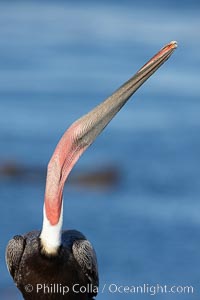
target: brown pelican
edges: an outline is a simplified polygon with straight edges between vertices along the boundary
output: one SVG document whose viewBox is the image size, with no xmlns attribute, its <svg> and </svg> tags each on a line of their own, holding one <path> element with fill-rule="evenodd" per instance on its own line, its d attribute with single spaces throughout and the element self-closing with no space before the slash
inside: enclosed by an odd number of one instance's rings
<svg viewBox="0 0 200 300">
<path fill-rule="evenodd" d="M 42 231 L 33 231 L 23 235 L 16 235 L 9 241 L 6 252 L 6 260 L 9 271 L 24 298 L 28 300 L 33 299 L 72 299 L 92 299 L 97 295 L 99 283 L 97 261 L 95 251 L 91 244 L 81 232 L 74 230 L 68 230 L 62 231 L 63 207 L 63 190 L 65 182 L 71 170 L 81 155 L 85 151 L 132 95 L 170 56 L 178 44 L 173 41 L 165 46 L 154 56 L 130 79 L 124 84 L 112 95 L 90 112 L 72 124 L 70 128 L 63 135 L 56 148 L 48 165 L 44 203 Z"/>
</svg>

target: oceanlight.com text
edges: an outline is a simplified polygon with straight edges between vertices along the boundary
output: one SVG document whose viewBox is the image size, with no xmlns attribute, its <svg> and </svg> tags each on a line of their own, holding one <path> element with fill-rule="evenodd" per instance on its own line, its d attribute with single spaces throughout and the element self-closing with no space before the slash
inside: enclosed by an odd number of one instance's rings
<svg viewBox="0 0 200 300">
<path fill-rule="evenodd" d="M 114 294 L 116 293 L 125 294 L 148 294 L 152 296 L 154 296 L 160 294 L 193 294 L 194 292 L 194 287 L 190 285 L 183 286 L 181 285 L 163 285 L 157 284 L 153 285 L 151 284 L 131 285 L 122 285 L 114 283 L 110 283 L 112 284 L 104 284 L 103 288 L 102 289 L 102 293 L 106 292 Z"/>
</svg>

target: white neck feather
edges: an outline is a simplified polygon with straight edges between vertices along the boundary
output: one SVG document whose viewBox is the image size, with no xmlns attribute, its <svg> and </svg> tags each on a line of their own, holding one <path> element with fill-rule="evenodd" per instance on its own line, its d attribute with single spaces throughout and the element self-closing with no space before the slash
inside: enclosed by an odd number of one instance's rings
<svg viewBox="0 0 200 300">
<path fill-rule="evenodd" d="M 62 225 L 63 221 L 63 200 L 62 202 L 61 212 L 60 216 L 59 221 L 56 225 L 51 225 L 48 219 L 47 218 L 45 209 L 45 205 L 44 204 L 43 211 L 43 225 L 42 230 L 40 236 L 42 248 L 42 252 L 45 254 L 50 255 L 56 255 L 61 244 Z"/>
</svg>

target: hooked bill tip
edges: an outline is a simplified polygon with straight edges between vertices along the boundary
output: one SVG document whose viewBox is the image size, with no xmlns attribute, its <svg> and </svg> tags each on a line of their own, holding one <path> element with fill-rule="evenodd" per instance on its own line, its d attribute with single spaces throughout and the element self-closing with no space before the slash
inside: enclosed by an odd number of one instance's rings
<svg viewBox="0 0 200 300">
<path fill-rule="evenodd" d="M 169 50 L 173 50 L 177 48 L 178 45 L 176 41 L 171 41 L 171 42 L 167 44 L 162 48 L 160 52 L 163 53 L 164 53 Z"/>
<path fill-rule="evenodd" d="M 171 41 L 171 42 L 167 44 L 162 48 L 161 49 L 161 50 L 150 59 L 139 71 L 142 71 L 150 65 L 155 64 L 155 62 L 161 59 L 163 59 L 163 62 L 167 60 L 169 57 L 174 51 L 177 47 L 178 45 L 176 41 Z"/>
<path fill-rule="evenodd" d="M 172 41 L 168 44 L 174 47 L 172 48 L 177 48 L 178 46 L 178 45 L 177 41 Z"/>
</svg>

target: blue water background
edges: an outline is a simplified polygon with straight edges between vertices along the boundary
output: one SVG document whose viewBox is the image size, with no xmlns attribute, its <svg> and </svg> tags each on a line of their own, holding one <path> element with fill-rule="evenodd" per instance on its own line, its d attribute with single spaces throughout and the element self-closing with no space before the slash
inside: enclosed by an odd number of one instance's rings
<svg viewBox="0 0 200 300">
<path fill-rule="evenodd" d="M 105 165 L 116 165 L 120 172 L 120 181 L 118 185 L 108 190 L 84 188 L 66 185 L 65 191 L 64 228 L 75 228 L 80 230 L 92 241 L 98 256 L 101 286 L 112 283 L 123 285 L 151 284 L 190 285 L 194 287 L 194 294 L 169 295 L 157 294 L 155 299 L 199 299 L 200 295 L 200 124 L 200 77 L 199 73 L 200 55 L 200 8 L 198 2 L 188 1 L 169 1 L 167 3 L 144 1 L 77 1 L 0 1 L 0 157 L 1 163 L 12 160 L 29 167 L 39 166 L 45 168 L 56 144 L 67 127 L 75 120 L 108 96 L 126 80 L 168 41 L 175 40 L 179 41 L 179 48 L 170 59 L 134 96 L 80 160 L 74 171 L 88 169 L 97 169 Z M 20 181 L 1 177 L 0 182 L 0 299 L 22 299 L 14 285 L 5 265 L 4 254 L 7 242 L 14 235 L 41 228 L 43 199 L 45 179 L 37 181 Z M 150 294 L 134 295 L 117 293 L 113 294 L 107 291 L 103 294 L 99 293 L 98 299 L 153 299 Z"/>
</svg>

